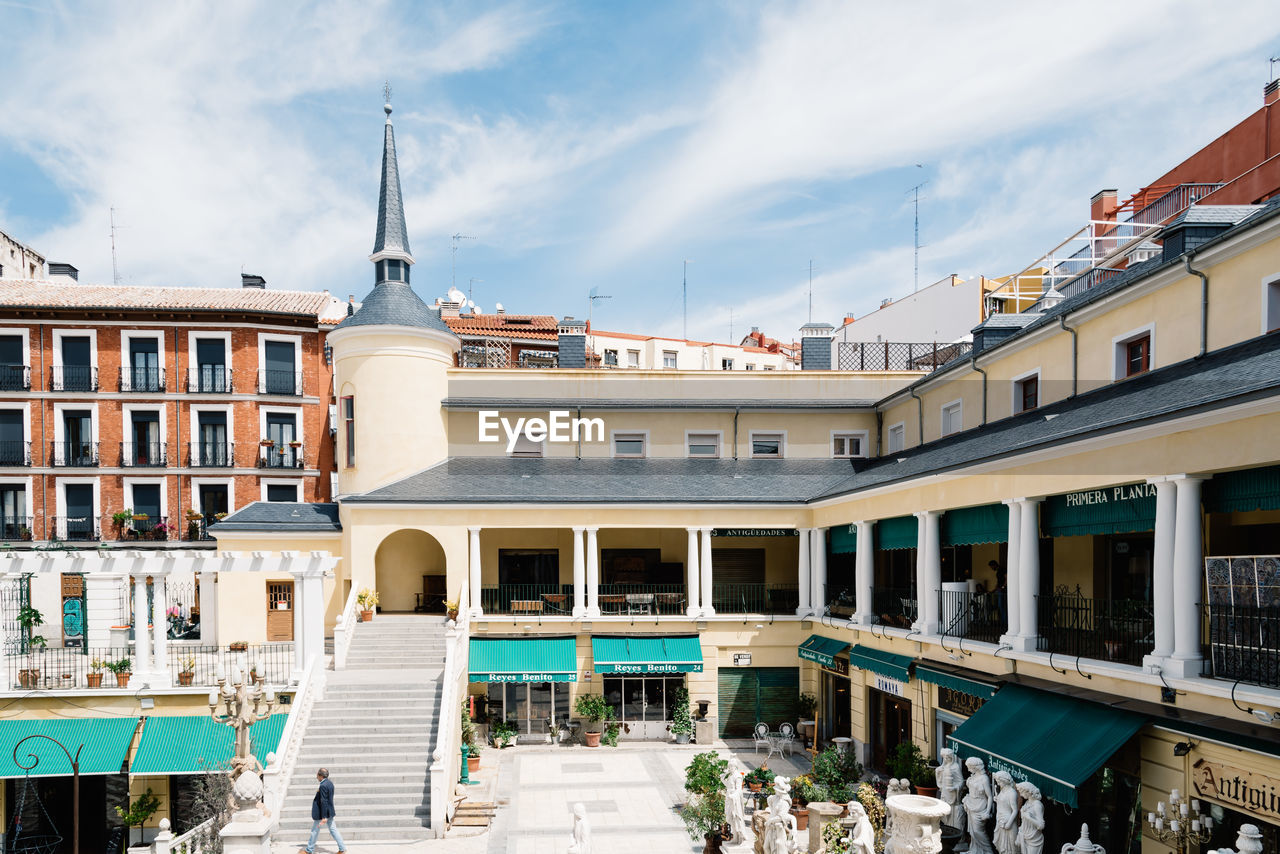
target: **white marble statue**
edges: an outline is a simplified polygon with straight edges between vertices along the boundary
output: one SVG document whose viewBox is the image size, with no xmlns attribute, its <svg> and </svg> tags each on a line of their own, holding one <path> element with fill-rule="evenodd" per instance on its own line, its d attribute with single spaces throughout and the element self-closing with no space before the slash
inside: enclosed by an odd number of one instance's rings
<svg viewBox="0 0 1280 854">
<path fill-rule="evenodd" d="M 795 819 L 789 810 L 789 803 L 776 795 L 770 798 L 769 812 L 765 820 L 765 829 L 763 847 L 764 854 L 794 854 L 796 847 L 794 843 L 795 833 Z"/>
<path fill-rule="evenodd" d="M 935 778 L 939 791 L 939 798 L 951 807 L 951 812 L 945 823 L 962 831 L 965 826 L 965 815 L 961 800 L 961 790 L 963 786 L 963 774 L 954 750 L 943 747 L 939 752 L 940 763 L 935 772 Z"/>
<path fill-rule="evenodd" d="M 849 845 L 848 854 L 876 854 L 875 847 L 875 831 L 863 805 L 858 800 L 851 800 L 846 805 L 849 815 L 854 824 L 849 833 L 848 838 Z"/>
<path fill-rule="evenodd" d="M 911 788 L 909 780 L 905 778 L 899 779 L 891 778 L 887 785 L 886 794 L 886 798 L 902 795 L 911 794 Z"/>
<path fill-rule="evenodd" d="M 1023 801 L 1020 816 L 1021 821 L 1017 837 L 1020 847 L 1020 854 L 1044 854 L 1044 835 L 1043 831 L 1045 826 L 1044 809 L 1039 788 L 1028 782 L 1020 782 L 1016 788 Z"/>
<path fill-rule="evenodd" d="M 746 839 L 748 829 L 743 796 L 743 767 L 740 761 L 735 757 L 730 759 L 729 766 L 724 779 L 725 785 L 725 822 L 730 828 L 728 841 L 734 844 L 740 843 Z"/>
<path fill-rule="evenodd" d="M 1236 844 L 1239 854 L 1263 854 L 1263 838 L 1258 826 L 1251 824 L 1242 824 L 1235 844 Z"/>
<path fill-rule="evenodd" d="M 583 803 L 579 802 L 574 804 L 573 811 L 574 821 L 570 844 L 568 848 L 568 854 L 592 854 L 590 824 L 587 818 L 586 809 Z"/>
<path fill-rule="evenodd" d="M 967 818 L 967 827 L 969 835 L 969 854 L 995 854 L 985 825 L 992 813 L 994 802 L 991 784 L 981 759 L 970 757 L 965 764 L 969 774 L 966 784 L 968 794 L 962 799 Z"/>
<path fill-rule="evenodd" d="M 1019 797 L 1011 775 L 1004 771 L 1000 771 L 992 776 L 997 788 L 995 798 L 995 823 L 992 835 L 992 841 L 997 854 L 1019 854 L 1017 838 L 1018 832 Z"/>
</svg>

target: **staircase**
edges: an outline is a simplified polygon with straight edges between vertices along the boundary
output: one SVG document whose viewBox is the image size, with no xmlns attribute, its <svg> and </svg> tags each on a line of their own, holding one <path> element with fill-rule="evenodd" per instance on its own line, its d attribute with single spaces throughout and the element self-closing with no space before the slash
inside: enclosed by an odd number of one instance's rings
<svg viewBox="0 0 1280 854">
<path fill-rule="evenodd" d="M 311 828 L 311 805 L 317 786 L 316 769 L 326 767 L 335 786 L 336 824 L 348 845 L 372 842 L 406 842 L 430 837 L 430 762 L 436 740 L 440 682 L 445 651 L 444 618 L 420 615 L 379 615 L 371 622 L 356 625 L 344 671 L 328 673 L 324 700 L 316 702 L 307 722 L 274 840 L 303 847 Z M 328 841 L 327 831 L 321 829 L 321 844 Z"/>
</svg>

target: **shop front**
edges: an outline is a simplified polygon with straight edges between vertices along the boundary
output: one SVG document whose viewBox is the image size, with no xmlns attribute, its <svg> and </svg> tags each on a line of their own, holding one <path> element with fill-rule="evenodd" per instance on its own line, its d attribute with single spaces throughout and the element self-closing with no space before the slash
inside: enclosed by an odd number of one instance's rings
<svg viewBox="0 0 1280 854">
<path fill-rule="evenodd" d="M 546 638 L 471 638 L 469 653 L 469 682 L 485 685 L 483 709 L 476 711 L 479 722 L 507 721 L 521 736 L 547 735 L 570 719 L 570 684 L 577 680 L 576 644 L 574 636 Z"/>
<path fill-rule="evenodd" d="M 1263 837 L 1263 851 L 1280 851 L 1280 758 L 1250 751 L 1243 751 L 1205 741 L 1187 741 L 1191 748 L 1187 758 L 1190 783 L 1187 789 L 1191 796 L 1202 801 L 1202 811 L 1212 818 L 1211 838 L 1206 846 L 1208 850 L 1231 847 L 1242 824 L 1249 823 L 1258 827 Z"/>
<path fill-rule="evenodd" d="M 829 743 L 836 738 L 852 738 L 851 703 L 851 687 L 848 651 L 850 643 L 813 634 L 798 647 L 798 655 L 800 659 L 814 662 L 819 668 L 816 726 L 818 746 Z"/>
<path fill-rule="evenodd" d="M 987 702 L 998 690 L 998 684 L 982 674 L 941 662 L 920 660 L 915 663 L 914 674 L 917 680 L 936 685 L 937 697 L 934 707 L 934 744 L 940 747 L 948 744 L 949 737 Z"/>
<path fill-rule="evenodd" d="M 686 689 L 686 673 L 701 673 L 704 665 L 698 636 L 646 636 L 592 636 L 592 653 L 595 673 L 601 677 L 604 696 L 623 726 L 619 737 L 638 740 L 666 740 L 680 689 Z"/>
<path fill-rule="evenodd" d="M 867 718 L 869 725 L 870 764 L 875 770 L 885 771 L 888 758 L 899 743 L 912 740 L 912 706 L 908 692 L 913 659 L 909 656 L 889 652 L 859 644 L 852 647 L 849 652 L 850 667 L 867 671 Z"/>
</svg>

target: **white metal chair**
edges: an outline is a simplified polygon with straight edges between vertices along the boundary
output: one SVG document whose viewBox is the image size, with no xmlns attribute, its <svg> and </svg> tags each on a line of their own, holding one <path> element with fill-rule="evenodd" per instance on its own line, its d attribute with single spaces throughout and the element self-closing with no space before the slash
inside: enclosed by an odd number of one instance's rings
<svg viewBox="0 0 1280 854">
<path fill-rule="evenodd" d="M 771 746 L 768 738 L 769 728 L 768 724 L 763 722 L 758 722 L 753 729 L 753 735 L 755 752 L 758 754 L 759 748 L 763 745 L 767 749 Z"/>
<path fill-rule="evenodd" d="M 785 750 L 787 755 L 790 755 L 792 750 L 796 733 L 794 726 L 789 723 L 782 723 L 779 727 L 779 732 L 782 738 L 782 742 L 781 746 Z"/>
</svg>

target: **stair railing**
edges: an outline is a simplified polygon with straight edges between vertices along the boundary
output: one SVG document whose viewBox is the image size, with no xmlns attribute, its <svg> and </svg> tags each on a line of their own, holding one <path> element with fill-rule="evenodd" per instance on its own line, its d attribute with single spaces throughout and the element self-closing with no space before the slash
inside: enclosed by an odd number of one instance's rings
<svg viewBox="0 0 1280 854">
<path fill-rule="evenodd" d="M 275 752 L 268 755 L 268 764 L 263 773 L 264 799 L 269 815 L 278 818 L 287 794 L 287 787 L 299 754 L 307 721 L 316 702 L 323 699 L 326 675 L 322 655 L 313 655 L 308 661 L 295 694 Z"/>
<path fill-rule="evenodd" d="M 343 610 L 336 620 L 334 630 L 334 648 L 333 667 L 335 671 L 344 670 L 349 649 L 354 631 L 357 593 L 356 589 L 353 585 L 345 604 Z"/>
<path fill-rule="evenodd" d="M 437 740 L 430 767 L 431 817 L 431 829 L 436 838 L 443 837 L 454 810 L 453 794 L 461 769 L 461 701 L 466 690 L 468 674 L 469 632 L 468 604 L 465 591 L 460 591 L 457 621 L 447 621 L 445 629 L 445 658 L 442 672 Z"/>
</svg>

